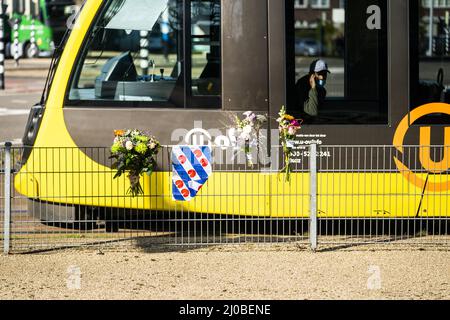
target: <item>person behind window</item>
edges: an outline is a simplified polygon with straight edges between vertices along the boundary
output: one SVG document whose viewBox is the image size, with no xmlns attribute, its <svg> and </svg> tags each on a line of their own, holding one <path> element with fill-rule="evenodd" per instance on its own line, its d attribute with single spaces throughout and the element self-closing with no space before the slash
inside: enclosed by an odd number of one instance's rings
<svg viewBox="0 0 450 320">
<path fill-rule="evenodd" d="M 298 80 L 296 84 L 296 102 L 297 107 L 301 112 L 303 119 L 306 121 L 312 117 L 317 117 L 320 109 L 324 102 L 327 94 L 325 87 L 327 77 L 330 72 L 325 61 L 319 59 L 312 62 L 310 66 L 310 72 L 306 75 Z"/>
</svg>

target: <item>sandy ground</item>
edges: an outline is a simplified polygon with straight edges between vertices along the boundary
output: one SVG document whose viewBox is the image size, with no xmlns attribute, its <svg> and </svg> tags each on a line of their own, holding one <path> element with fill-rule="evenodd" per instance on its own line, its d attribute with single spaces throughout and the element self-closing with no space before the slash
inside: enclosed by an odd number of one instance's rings
<svg viewBox="0 0 450 320">
<path fill-rule="evenodd" d="M 72 251 L 62 251 L 44 254 L 0 256 L 0 299 L 295 299 L 450 299 L 450 251 L 386 250 L 331 251 L 315 253 L 290 247 L 242 245 L 194 249 L 172 248 L 154 248 L 148 251 L 108 252 L 103 253 L 94 250 Z"/>
</svg>

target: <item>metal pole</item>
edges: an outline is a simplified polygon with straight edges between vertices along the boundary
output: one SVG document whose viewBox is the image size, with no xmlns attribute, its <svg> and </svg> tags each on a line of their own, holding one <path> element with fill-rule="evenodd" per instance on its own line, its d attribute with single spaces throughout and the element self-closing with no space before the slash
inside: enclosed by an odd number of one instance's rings
<svg viewBox="0 0 450 320">
<path fill-rule="evenodd" d="M 430 58 L 433 54 L 433 13 L 434 0 L 429 0 L 430 7 L 429 10 L 429 46 L 428 55 Z"/>
<path fill-rule="evenodd" d="M 445 54 L 443 55 L 447 55 L 449 54 L 450 44 L 449 31 L 450 33 L 449 27 L 450 15 L 449 11 L 446 11 L 445 14 L 445 33 L 446 37 L 445 46 Z"/>
<path fill-rule="evenodd" d="M 4 176 L 4 193 L 5 197 L 4 216 L 4 254 L 9 254 L 10 250 L 10 234 L 11 212 L 11 148 L 12 144 L 9 142 L 5 142 L 5 153 Z"/>
<path fill-rule="evenodd" d="M 310 222 L 309 226 L 310 242 L 310 247 L 312 251 L 316 251 L 318 246 L 317 227 L 318 223 L 317 222 L 317 145 L 313 143 L 310 147 Z"/>
<path fill-rule="evenodd" d="M 140 31 L 140 64 L 142 71 L 143 75 L 148 75 L 149 61 L 148 62 L 149 55 L 149 51 L 148 47 L 149 43 L 148 40 L 148 36 L 149 32 L 147 31 Z"/>
<path fill-rule="evenodd" d="M 5 68 L 4 64 L 5 60 L 5 41 L 4 26 L 5 10 L 6 6 L 4 4 L 4 0 L 1 0 L 0 3 L 0 90 L 4 90 L 5 88 Z"/>
<path fill-rule="evenodd" d="M 28 17 L 31 17 L 32 13 L 31 15 L 31 1 L 33 0 L 25 0 L 24 7 L 24 15 Z"/>
<path fill-rule="evenodd" d="M 14 22 L 13 28 L 14 34 L 14 45 L 13 43 L 14 51 L 14 55 L 13 55 L 15 62 L 15 66 L 18 67 L 19 65 L 19 60 L 20 56 L 19 51 L 19 19 L 15 17 Z"/>
<path fill-rule="evenodd" d="M 36 53 L 36 46 L 35 27 L 35 20 L 34 16 L 31 16 L 31 20 L 30 35 L 30 47 L 32 54 L 30 55 L 30 59 L 31 58 L 35 57 Z"/>
</svg>

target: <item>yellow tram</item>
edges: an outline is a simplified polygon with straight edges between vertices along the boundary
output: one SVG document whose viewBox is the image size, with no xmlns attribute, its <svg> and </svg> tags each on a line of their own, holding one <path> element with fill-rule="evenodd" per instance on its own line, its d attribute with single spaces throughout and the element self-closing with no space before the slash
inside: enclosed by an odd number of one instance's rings
<svg viewBox="0 0 450 320">
<path fill-rule="evenodd" d="M 31 204 L 40 207 L 47 206 L 48 217 L 40 212 L 40 219 L 75 220 L 78 207 L 139 209 L 162 212 L 190 212 L 227 215 L 284 218 L 303 218 L 309 216 L 310 175 L 308 171 L 308 142 L 320 143 L 318 184 L 319 214 L 326 218 L 368 218 L 450 217 L 449 150 L 440 148 L 438 159 L 430 155 L 431 145 L 450 145 L 449 106 L 450 64 L 445 58 L 446 53 L 422 59 L 424 36 L 420 31 L 427 11 L 420 1 L 369 1 L 365 0 L 327 1 L 328 7 L 302 7 L 294 0 L 146 0 L 87 0 L 77 18 L 56 52 L 42 101 L 32 109 L 24 139 L 26 150 L 22 167 L 15 180 L 15 189 L 30 199 Z M 275 118 L 283 104 L 295 117 L 303 117 L 296 101 L 296 82 L 308 69 L 311 62 L 319 57 L 327 61 L 330 71 L 327 87 L 327 97 L 317 117 L 306 119 L 298 137 L 298 162 L 288 184 L 278 172 L 282 164 L 268 166 L 274 170 L 246 169 L 241 165 L 219 165 L 199 195 L 190 202 L 175 202 L 171 196 L 171 168 L 165 148 L 160 155 L 158 172 L 141 178 L 145 196 L 134 198 L 126 195 L 128 181 L 125 176 L 115 180 L 107 153 L 102 148 L 111 146 L 114 129 L 137 128 L 150 131 L 165 145 L 189 144 L 188 134 L 203 132 L 211 139 L 228 135 L 224 126 L 230 112 L 241 113 L 248 110 L 269 115 L 267 147 L 274 155 L 279 148 Z M 361 161 L 368 166 L 345 166 L 338 159 Z M 339 156 L 345 146 L 359 151 L 352 155 Z M 413 153 L 403 145 L 422 145 Z M 385 149 L 356 146 L 395 146 Z M 318 15 L 308 22 L 308 15 Z M 438 83 L 433 79 L 439 71 Z"/>
</svg>

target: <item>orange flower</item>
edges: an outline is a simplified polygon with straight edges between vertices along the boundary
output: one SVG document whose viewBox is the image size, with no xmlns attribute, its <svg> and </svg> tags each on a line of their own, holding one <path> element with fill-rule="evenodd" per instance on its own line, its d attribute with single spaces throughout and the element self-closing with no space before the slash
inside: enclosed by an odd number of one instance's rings
<svg viewBox="0 0 450 320">
<path fill-rule="evenodd" d="M 116 137 L 123 136 L 125 134 L 124 130 L 114 130 L 114 133 Z"/>
<path fill-rule="evenodd" d="M 291 121 L 295 119 L 293 116 L 289 115 L 284 115 L 284 119 L 289 120 L 287 121 Z"/>
</svg>

